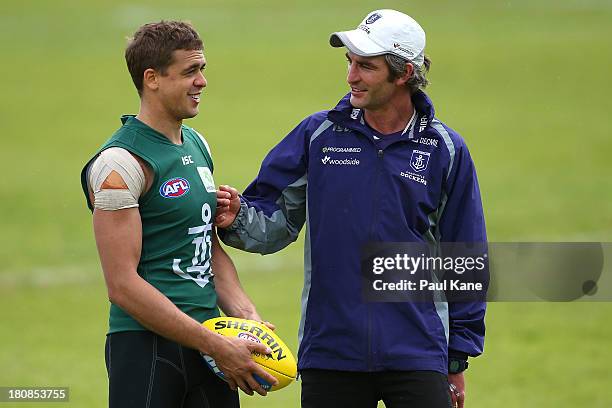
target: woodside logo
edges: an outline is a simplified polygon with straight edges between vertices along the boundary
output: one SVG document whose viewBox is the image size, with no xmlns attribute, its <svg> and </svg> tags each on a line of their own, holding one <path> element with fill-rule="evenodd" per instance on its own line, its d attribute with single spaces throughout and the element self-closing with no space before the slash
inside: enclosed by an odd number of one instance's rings
<svg viewBox="0 0 612 408">
<path fill-rule="evenodd" d="M 340 159 L 333 159 L 329 156 L 326 155 L 325 157 L 321 159 L 322 164 L 326 165 L 345 166 L 358 166 L 360 163 L 359 159 L 355 158 Z"/>
</svg>

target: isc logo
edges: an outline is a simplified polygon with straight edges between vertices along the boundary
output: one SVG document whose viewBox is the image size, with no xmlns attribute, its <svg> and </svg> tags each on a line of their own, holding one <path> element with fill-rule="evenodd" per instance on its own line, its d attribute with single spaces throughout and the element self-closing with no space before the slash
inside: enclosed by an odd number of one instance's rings
<svg viewBox="0 0 612 408">
<path fill-rule="evenodd" d="M 173 178 L 163 183 L 160 188 L 160 195 L 165 198 L 177 198 L 182 196 L 188 193 L 190 189 L 189 183 L 186 179 L 182 178 Z"/>
</svg>

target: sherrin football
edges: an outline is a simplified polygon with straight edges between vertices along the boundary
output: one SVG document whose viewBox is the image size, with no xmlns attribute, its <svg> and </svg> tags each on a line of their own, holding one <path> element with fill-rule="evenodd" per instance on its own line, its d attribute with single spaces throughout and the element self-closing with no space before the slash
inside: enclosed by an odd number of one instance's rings
<svg viewBox="0 0 612 408">
<path fill-rule="evenodd" d="M 266 391 L 275 391 L 285 387 L 295 380 L 297 375 L 297 364 L 293 355 L 286 345 L 276 334 L 276 333 L 264 325 L 256 321 L 232 317 L 218 317 L 206 321 L 202 324 L 207 328 L 221 335 L 231 337 L 236 337 L 255 342 L 265 344 L 272 350 L 271 354 L 266 355 L 258 353 L 252 353 L 252 359 L 266 371 L 278 380 L 278 384 L 273 386 L 269 383 L 258 376 L 254 376 Z M 223 373 L 216 365 L 214 359 L 207 355 L 203 355 L 204 359 L 209 366 L 220 378 L 225 379 Z"/>
</svg>

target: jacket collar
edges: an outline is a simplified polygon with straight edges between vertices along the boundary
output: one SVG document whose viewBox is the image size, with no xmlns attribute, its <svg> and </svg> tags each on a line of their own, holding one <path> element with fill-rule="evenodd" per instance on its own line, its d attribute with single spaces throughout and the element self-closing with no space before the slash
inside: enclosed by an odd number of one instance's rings
<svg viewBox="0 0 612 408">
<path fill-rule="evenodd" d="M 335 108 L 328 112 L 328 119 L 336 124 L 367 134 L 371 133 L 365 123 L 363 116 L 363 110 L 355 108 L 350 104 L 350 92 L 338 102 Z M 407 134 L 409 139 L 416 138 L 428 128 L 435 116 L 435 110 L 432 102 L 425 92 L 418 90 L 412 97 L 412 101 L 415 107 L 416 119 Z"/>
</svg>

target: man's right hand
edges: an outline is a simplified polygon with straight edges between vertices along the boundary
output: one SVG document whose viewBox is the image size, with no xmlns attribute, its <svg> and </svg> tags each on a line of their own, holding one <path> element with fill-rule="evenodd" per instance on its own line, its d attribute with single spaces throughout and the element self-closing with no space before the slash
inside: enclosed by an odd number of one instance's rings
<svg viewBox="0 0 612 408">
<path fill-rule="evenodd" d="M 214 225 L 219 228 L 227 228 L 233 223 L 240 209 L 240 198 L 236 189 L 230 186 L 225 185 L 221 185 L 217 191 L 217 202 L 216 215 Z"/>
<path fill-rule="evenodd" d="M 230 388 L 234 390 L 238 387 L 244 391 L 247 395 L 253 395 L 253 390 L 264 397 L 267 393 L 252 375 L 256 375 L 272 385 L 276 385 L 279 381 L 252 360 L 251 355 L 253 353 L 270 354 L 272 350 L 263 344 L 237 338 L 226 337 L 219 335 L 215 336 L 216 341 L 211 350 L 208 354 L 214 359 L 218 367 L 224 374 Z"/>
</svg>

